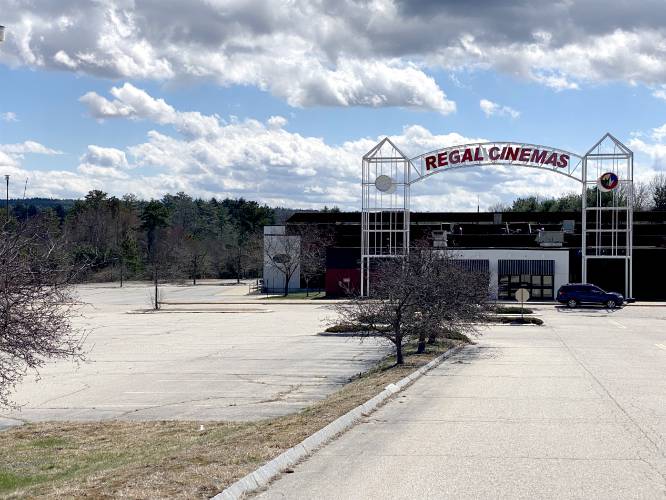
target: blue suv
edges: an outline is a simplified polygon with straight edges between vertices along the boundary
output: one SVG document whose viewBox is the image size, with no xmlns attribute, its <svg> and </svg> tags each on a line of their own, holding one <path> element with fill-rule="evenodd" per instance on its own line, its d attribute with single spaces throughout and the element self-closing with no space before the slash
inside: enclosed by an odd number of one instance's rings
<svg viewBox="0 0 666 500">
<path fill-rule="evenodd" d="M 625 301 L 623 295 L 613 292 L 607 292 L 592 284 L 567 284 L 560 287 L 557 294 L 556 300 L 561 303 L 566 305 L 571 308 L 575 308 L 581 304 L 599 304 L 603 305 L 609 309 L 612 309 L 623 305 Z"/>
</svg>

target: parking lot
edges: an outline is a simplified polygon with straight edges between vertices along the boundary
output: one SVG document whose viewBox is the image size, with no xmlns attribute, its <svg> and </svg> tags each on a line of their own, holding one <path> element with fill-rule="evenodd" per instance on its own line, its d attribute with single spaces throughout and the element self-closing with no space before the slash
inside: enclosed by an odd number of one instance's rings
<svg viewBox="0 0 666 500">
<path fill-rule="evenodd" d="M 613 311 L 594 308 L 567 309 L 549 305 L 531 306 L 545 322 L 543 326 L 492 326 L 473 344 L 431 371 L 366 419 L 270 485 L 258 499 L 320 499 L 505 498 L 665 498 L 666 488 L 666 307 L 631 306 Z"/>
<path fill-rule="evenodd" d="M 165 286 L 161 288 L 162 301 L 170 302 L 158 313 L 149 312 L 152 289 L 149 285 L 130 284 L 120 290 L 115 284 L 81 286 L 79 290 L 84 318 L 76 321 L 89 331 L 86 341 L 87 360 L 78 366 L 68 361 L 51 363 L 41 371 L 41 379 L 37 381 L 30 374 L 13 396 L 22 407 L 20 411 L 5 412 L 0 418 L 0 426 L 26 421 L 64 420 L 137 419 L 252 420 L 294 412 L 329 394 L 354 375 L 364 371 L 388 351 L 388 346 L 376 342 L 316 336 L 324 329 L 324 320 L 332 315 L 325 302 L 315 301 L 307 305 L 265 301 L 246 296 L 248 285 Z"/>
</svg>

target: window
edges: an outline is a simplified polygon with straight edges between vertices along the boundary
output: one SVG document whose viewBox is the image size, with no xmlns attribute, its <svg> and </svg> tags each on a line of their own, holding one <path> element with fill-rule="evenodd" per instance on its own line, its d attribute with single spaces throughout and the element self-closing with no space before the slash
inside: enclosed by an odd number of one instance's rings
<svg viewBox="0 0 666 500">
<path fill-rule="evenodd" d="M 527 289 L 530 293 L 531 299 L 538 300 L 552 300 L 554 296 L 553 283 L 553 275 L 529 274 L 506 274 L 498 276 L 498 298 L 501 300 L 515 300 L 515 294 L 518 289 L 523 288 Z"/>
</svg>

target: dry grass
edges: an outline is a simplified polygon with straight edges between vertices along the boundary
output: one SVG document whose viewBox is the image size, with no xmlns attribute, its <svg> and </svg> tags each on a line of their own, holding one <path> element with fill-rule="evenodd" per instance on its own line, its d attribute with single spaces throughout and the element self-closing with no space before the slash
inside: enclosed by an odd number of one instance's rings
<svg viewBox="0 0 666 500">
<path fill-rule="evenodd" d="M 376 368 L 354 380 L 324 400 L 296 414 L 255 422 L 196 422 L 190 421 L 138 422 L 116 421 L 89 423 L 52 423 L 30 424 L 0 433 L 0 495 L 4 498 L 49 497 L 72 498 L 107 498 L 124 496 L 138 498 L 208 498 L 343 414 L 377 394 L 387 385 L 400 379 L 452 346 L 453 342 L 447 341 L 430 348 L 426 355 L 407 355 L 404 366 L 395 366 L 393 359 L 387 359 Z M 414 353 L 411 346 L 407 353 Z"/>
</svg>

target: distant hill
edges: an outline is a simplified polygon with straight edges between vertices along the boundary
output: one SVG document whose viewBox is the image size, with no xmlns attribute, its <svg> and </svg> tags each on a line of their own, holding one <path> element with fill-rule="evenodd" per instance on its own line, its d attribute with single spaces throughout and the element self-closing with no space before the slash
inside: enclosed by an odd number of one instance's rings
<svg viewBox="0 0 666 500">
<path fill-rule="evenodd" d="M 29 207 L 31 206 L 39 210 L 49 209 L 47 208 L 56 209 L 59 205 L 66 211 L 70 209 L 74 204 L 76 200 L 72 199 L 62 199 L 40 198 L 27 198 L 25 199 L 10 199 L 9 201 L 10 207 L 22 206 Z M 1 206 L 4 203 L 0 203 Z"/>
</svg>

